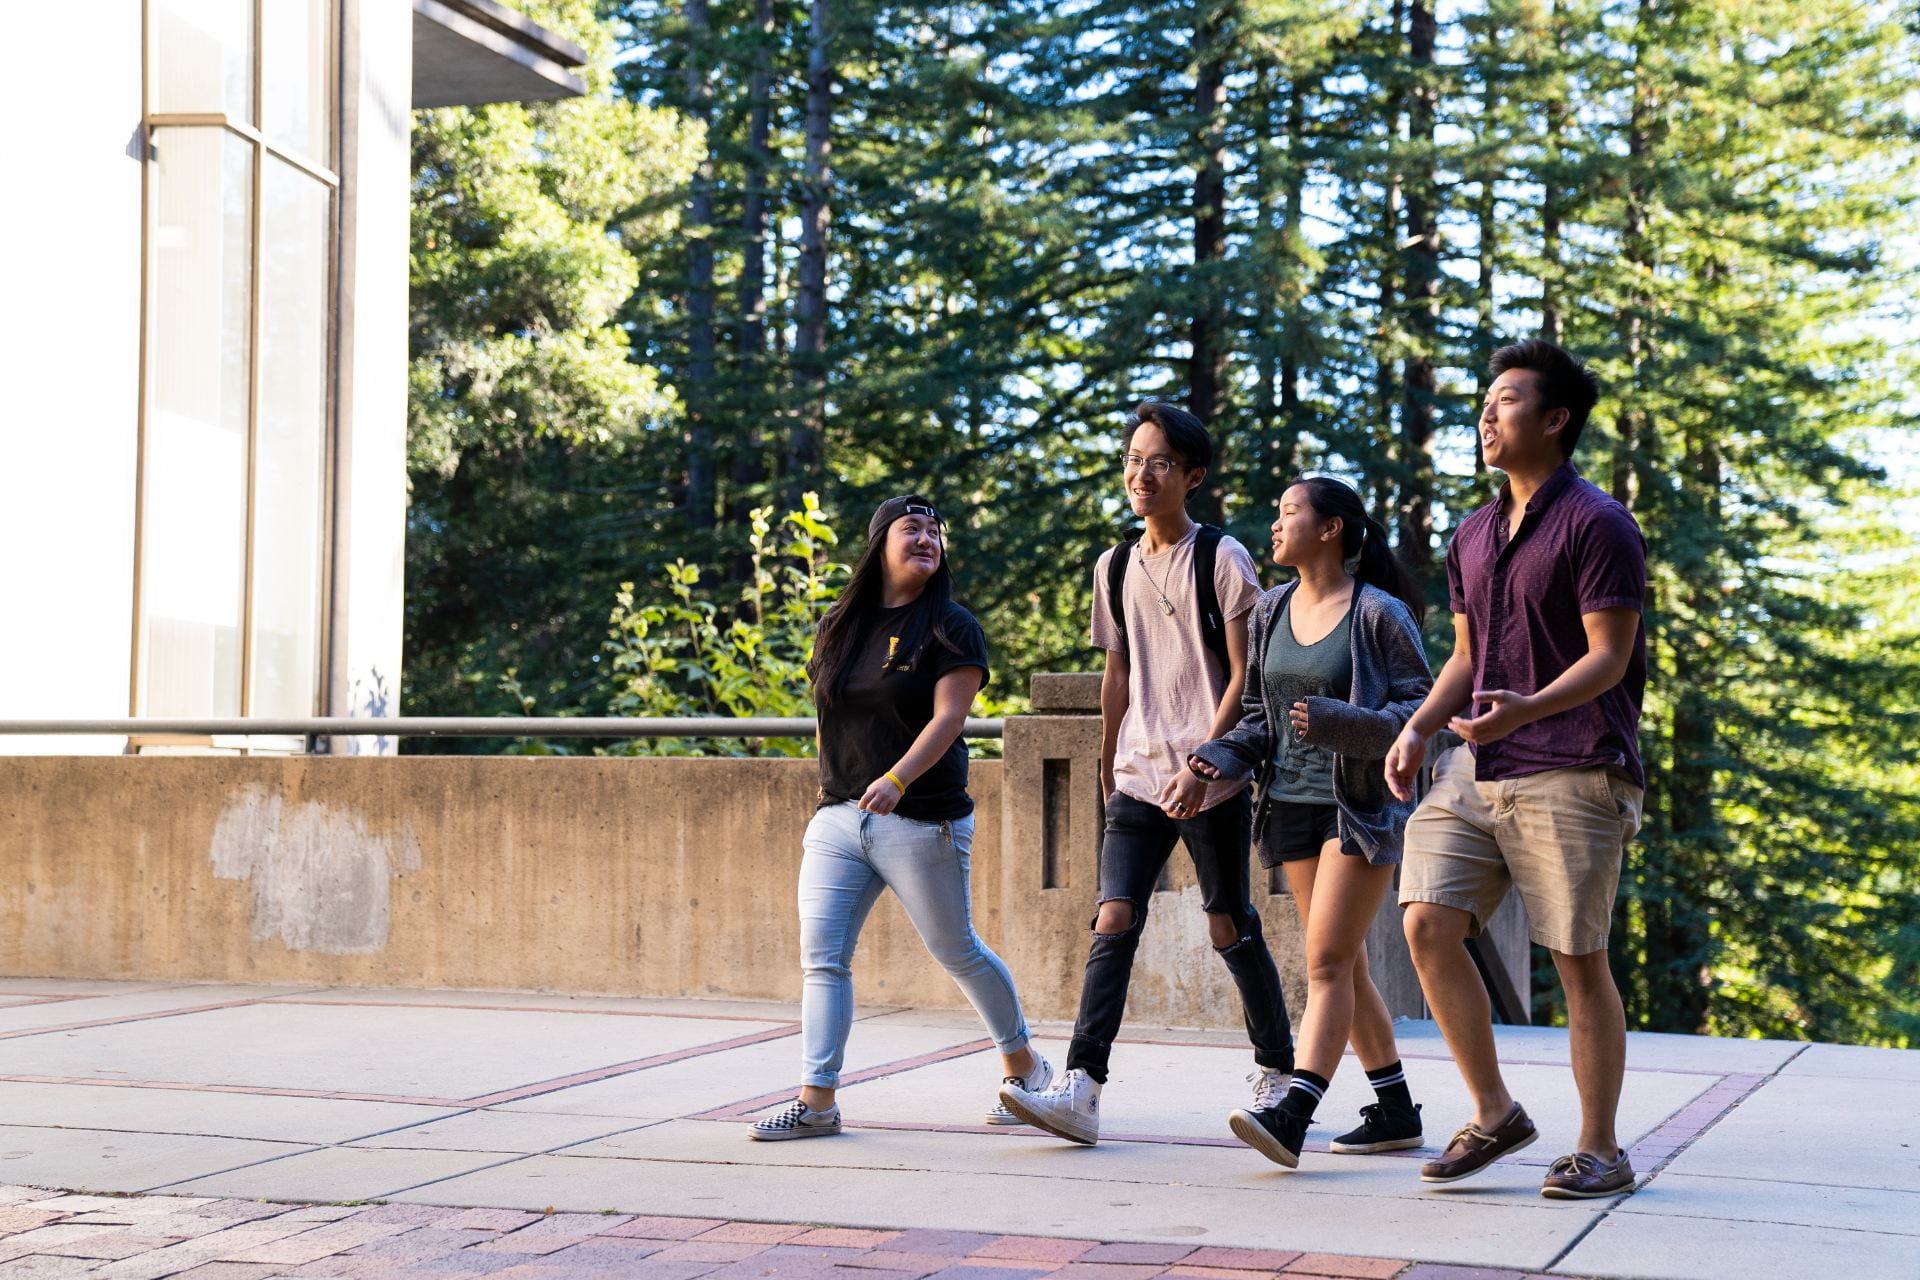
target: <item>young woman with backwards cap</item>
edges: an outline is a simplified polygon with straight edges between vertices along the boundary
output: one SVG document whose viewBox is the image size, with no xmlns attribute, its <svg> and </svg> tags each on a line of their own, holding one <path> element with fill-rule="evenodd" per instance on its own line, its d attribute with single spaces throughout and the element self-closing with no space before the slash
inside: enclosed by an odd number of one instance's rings
<svg viewBox="0 0 1920 1280">
<path fill-rule="evenodd" d="M 969 850 L 974 826 L 963 725 L 972 701 L 989 673 L 985 637 L 972 615 L 954 602 L 940 516 L 925 498 L 909 494 L 884 501 L 870 521 L 868 542 L 846 586 L 821 623 L 809 669 L 818 716 L 820 787 L 817 809 L 806 831 L 798 892 L 803 970 L 801 1087 L 794 1100 L 750 1129 L 756 1140 L 782 1140 L 839 1134 L 842 1120 L 835 1097 L 852 1020 L 851 961 L 861 927 L 883 889 L 892 889 L 923 940 L 978 1012 L 1000 1051 L 1004 1080 L 1033 1090 L 1046 1087 L 1053 1068 L 1029 1046 L 1029 1034 L 1008 969 L 973 931 L 969 887 Z M 997 1104 L 985 1117 L 987 1124 L 1019 1123 Z"/>
</svg>

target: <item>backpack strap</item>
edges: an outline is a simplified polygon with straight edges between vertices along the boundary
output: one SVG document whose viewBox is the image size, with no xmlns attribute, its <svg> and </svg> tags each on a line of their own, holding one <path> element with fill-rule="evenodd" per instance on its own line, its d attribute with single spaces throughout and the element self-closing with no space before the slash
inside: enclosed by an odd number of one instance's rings
<svg viewBox="0 0 1920 1280">
<path fill-rule="evenodd" d="M 1215 571 L 1218 546 L 1225 532 L 1218 526 L 1202 523 L 1197 530 L 1193 559 L 1196 597 L 1199 610 L 1203 643 L 1216 659 L 1223 677 L 1231 671 L 1227 645 L 1225 624 L 1216 588 Z"/>
<path fill-rule="evenodd" d="M 1215 583 L 1218 545 L 1225 532 L 1218 526 L 1202 523 L 1197 528 L 1193 563 L 1196 602 L 1199 609 L 1203 644 L 1216 660 L 1223 677 L 1230 671 L 1225 625 Z M 1128 636 L 1123 604 L 1124 583 L 1132 553 L 1142 531 L 1134 529 L 1114 548 L 1108 564 L 1107 577 L 1109 608 L 1124 654 L 1128 653 Z"/>
<path fill-rule="evenodd" d="M 1127 628 L 1123 604 L 1124 583 L 1134 547 L 1144 530 L 1133 530 L 1126 534 L 1123 541 L 1114 547 L 1108 563 L 1108 592 L 1110 612 L 1120 643 L 1120 652 L 1124 655 L 1129 652 Z"/>
</svg>

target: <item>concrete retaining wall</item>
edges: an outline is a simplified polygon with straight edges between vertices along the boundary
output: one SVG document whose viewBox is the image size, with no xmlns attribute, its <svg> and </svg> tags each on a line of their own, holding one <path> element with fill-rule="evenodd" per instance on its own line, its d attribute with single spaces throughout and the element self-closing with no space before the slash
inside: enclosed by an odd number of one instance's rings
<svg viewBox="0 0 1920 1280">
<path fill-rule="evenodd" d="M 471 757 L 0 757 L 0 973 L 22 976 L 548 990 L 674 996 L 796 999 L 800 990 L 794 882 L 817 775 L 813 761 Z M 1032 1018 L 1073 1018 L 1095 897 L 1102 800 L 1096 783 L 1097 717 L 1037 715 L 1008 721 L 1005 761 L 975 761 L 972 787 L 979 808 L 971 862 L 977 928 L 1011 966 Z M 1208 942 L 1189 863 L 1177 850 L 1152 912 L 1131 991 L 1131 1016 L 1152 1024 L 1231 1028 L 1241 1022 L 1234 988 Z M 870 917 L 855 964 L 859 999 L 869 1003 L 956 1007 L 964 1003 L 888 895 Z M 1256 866 L 1256 897 L 1297 1018 L 1305 1000 L 1300 930 L 1292 903 Z M 1395 1013 L 1424 1014 L 1390 902 L 1369 943 L 1374 972 Z M 1509 971 L 1526 962 L 1515 915 L 1500 934 Z"/>
</svg>

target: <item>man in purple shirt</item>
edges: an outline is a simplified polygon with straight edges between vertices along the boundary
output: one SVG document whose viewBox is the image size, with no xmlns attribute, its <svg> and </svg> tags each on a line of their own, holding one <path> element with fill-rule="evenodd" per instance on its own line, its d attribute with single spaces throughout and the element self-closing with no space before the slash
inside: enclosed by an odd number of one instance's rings
<svg viewBox="0 0 1920 1280">
<path fill-rule="evenodd" d="M 1577 1147 L 1553 1163 L 1541 1191 L 1550 1198 L 1593 1198 L 1631 1191 L 1636 1179 L 1614 1129 L 1625 1064 L 1625 1020 L 1605 949 L 1625 846 L 1639 828 L 1644 778 L 1636 734 L 1646 676 L 1644 539 L 1626 508 L 1580 476 L 1570 459 L 1599 392 L 1596 379 L 1581 363 L 1552 343 L 1533 339 L 1497 351 L 1479 425 L 1484 457 L 1508 478 L 1497 499 L 1461 522 L 1445 560 L 1456 639 L 1454 652 L 1386 758 L 1387 781 L 1397 796 L 1410 798 L 1431 737 L 1445 725 L 1466 741 L 1436 760 L 1432 788 L 1408 824 L 1400 895 L 1406 933 L 1422 987 L 1471 1094 L 1476 1115 L 1422 1171 L 1423 1181 L 1447 1184 L 1472 1175 L 1538 1136 L 1499 1072 L 1487 995 L 1463 940 L 1483 929 L 1511 887 L 1527 908 L 1530 937 L 1551 952 L 1567 998 L 1573 1070 L 1583 1112 Z"/>
</svg>

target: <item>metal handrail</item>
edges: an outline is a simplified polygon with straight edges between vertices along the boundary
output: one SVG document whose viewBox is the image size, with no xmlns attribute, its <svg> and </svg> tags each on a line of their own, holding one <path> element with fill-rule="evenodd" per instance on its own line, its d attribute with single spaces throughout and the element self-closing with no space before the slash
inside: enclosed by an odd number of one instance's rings
<svg viewBox="0 0 1920 1280">
<path fill-rule="evenodd" d="M 262 736 L 516 737 L 567 738 L 750 737 L 812 737 L 817 729 L 815 718 L 725 717 L 654 718 L 594 717 L 399 717 L 241 717 L 190 719 L 149 718 L 0 721 L 0 735 L 79 735 L 231 737 Z M 962 736 L 975 739 L 997 739 L 1003 736 L 1004 719 L 974 718 L 966 720 Z"/>
</svg>

